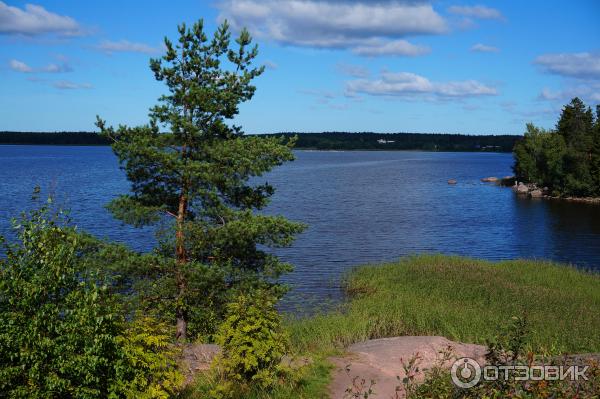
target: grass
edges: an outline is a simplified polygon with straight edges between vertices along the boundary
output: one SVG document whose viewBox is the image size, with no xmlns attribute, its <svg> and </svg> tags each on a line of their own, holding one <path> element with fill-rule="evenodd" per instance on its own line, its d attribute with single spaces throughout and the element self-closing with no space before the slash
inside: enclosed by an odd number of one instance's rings
<svg viewBox="0 0 600 399">
<path fill-rule="evenodd" d="M 350 301 L 337 312 L 289 322 L 288 327 L 297 350 L 301 352 L 325 352 L 339 350 L 355 342 L 382 337 L 406 335 L 441 335 L 453 340 L 483 344 L 497 336 L 501 326 L 505 324 L 514 316 L 526 316 L 531 333 L 528 342 L 531 350 L 553 354 L 568 353 L 600 352 L 600 275 L 579 271 L 573 267 L 542 261 L 515 260 L 495 263 L 467 258 L 438 255 L 422 255 L 403 258 L 394 263 L 358 267 L 347 276 L 346 286 Z"/>
<path fill-rule="evenodd" d="M 345 280 L 349 300 L 336 311 L 308 318 L 286 320 L 295 354 L 314 359 L 294 384 L 283 384 L 271 392 L 250 392 L 245 398 L 264 399 L 326 398 L 331 366 L 326 360 L 328 356 L 341 353 L 350 344 L 368 339 L 406 335 L 441 335 L 453 340 L 484 344 L 489 340 L 494 340 L 513 316 L 525 316 L 530 330 L 527 344 L 529 349 L 539 354 L 600 352 L 600 275 L 584 272 L 569 266 L 542 261 L 515 260 L 496 263 L 460 257 L 437 255 L 421 255 L 403 258 L 393 263 L 358 267 L 348 274 Z M 215 381 L 200 378 L 188 398 L 202 398 Z"/>
<path fill-rule="evenodd" d="M 328 399 L 328 385 L 330 381 L 330 373 L 333 366 L 322 357 L 317 356 L 312 359 L 312 363 L 303 368 L 301 375 L 294 376 L 295 380 L 291 383 L 283 382 L 270 391 L 263 391 L 259 389 L 255 389 L 249 392 L 243 393 L 243 399 Z M 180 399 L 197 399 L 210 397 L 210 391 L 219 383 L 209 373 L 196 377 L 195 384 L 180 396 Z"/>
</svg>

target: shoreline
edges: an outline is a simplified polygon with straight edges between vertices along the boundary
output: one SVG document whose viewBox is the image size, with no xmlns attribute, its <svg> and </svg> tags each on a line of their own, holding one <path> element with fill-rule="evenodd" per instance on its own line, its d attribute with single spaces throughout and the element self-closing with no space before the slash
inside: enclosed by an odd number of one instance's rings
<svg viewBox="0 0 600 399">
<path fill-rule="evenodd" d="M 514 191 L 516 195 L 533 199 L 541 199 L 577 203 L 582 203 L 594 205 L 600 205 L 600 197 L 566 197 L 554 196 L 547 194 L 548 190 L 547 188 L 541 188 L 532 183 L 528 183 L 518 182 L 514 176 L 507 176 L 502 178 L 491 177 L 481 178 L 482 182 L 494 183 L 498 186 L 506 188 L 509 188 Z"/>
<path fill-rule="evenodd" d="M 438 150 L 416 149 L 372 149 L 367 148 L 361 149 L 360 148 L 354 149 L 322 149 L 310 147 L 295 147 L 292 149 L 296 151 L 319 152 L 356 152 L 360 151 L 369 152 L 417 152 L 440 153 L 485 153 L 506 154 L 511 153 L 506 151 L 479 151 L 475 150 L 471 151 L 467 150 Z M 110 147 L 110 144 L 55 144 L 23 143 L 0 143 L 0 146 L 38 146 L 61 147 Z"/>
</svg>

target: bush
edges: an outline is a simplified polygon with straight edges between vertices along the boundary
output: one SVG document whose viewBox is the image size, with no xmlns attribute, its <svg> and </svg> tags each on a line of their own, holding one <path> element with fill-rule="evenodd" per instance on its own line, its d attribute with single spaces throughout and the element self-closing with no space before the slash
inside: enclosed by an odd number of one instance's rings
<svg viewBox="0 0 600 399">
<path fill-rule="evenodd" d="M 281 327 L 281 319 L 274 306 L 275 300 L 272 295 L 261 290 L 251 295 L 242 294 L 233 302 L 228 305 L 226 317 L 217 334 L 216 339 L 217 344 L 221 345 L 223 352 L 217 364 L 222 377 L 225 382 L 216 390 L 222 392 L 231 391 L 233 385 L 240 387 L 258 386 L 263 389 L 267 389 L 275 385 L 282 370 L 280 364 L 287 347 L 287 337 Z"/>
<path fill-rule="evenodd" d="M 0 392 L 9 397 L 46 398 L 108 398 L 129 397 L 162 398 L 173 392 L 180 380 L 168 359 L 171 355 L 167 347 L 164 334 L 148 328 L 143 319 L 131 324 L 126 322 L 119 304 L 111 294 L 105 281 L 92 271 L 94 259 L 83 244 L 84 238 L 68 225 L 68 220 L 60 213 L 54 217 L 48 217 L 48 208 L 42 208 L 16 224 L 18 240 L 16 244 L 4 245 L 4 253 L 0 260 Z"/>
<path fill-rule="evenodd" d="M 124 351 L 126 362 L 132 370 L 129 380 L 122 386 L 128 397 L 144 399 L 167 399 L 177 392 L 183 383 L 184 377 L 179 371 L 176 360 L 179 354 L 177 349 L 171 342 L 172 329 L 165 323 L 150 317 L 140 315 L 129 323 L 126 332 L 117 339 Z"/>
</svg>

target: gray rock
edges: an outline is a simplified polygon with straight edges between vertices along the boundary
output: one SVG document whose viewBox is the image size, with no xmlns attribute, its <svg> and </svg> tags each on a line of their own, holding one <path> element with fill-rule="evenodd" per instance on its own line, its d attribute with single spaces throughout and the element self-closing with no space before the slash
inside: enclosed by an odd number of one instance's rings
<svg viewBox="0 0 600 399">
<path fill-rule="evenodd" d="M 527 194 L 529 191 L 529 187 L 523 183 L 519 183 L 516 189 L 518 194 Z"/>
<path fill-rule="evenodd" d="M 497 182 L 499 179 L 496 177 L 486 177 L 481 179 L 482 182 Z"/>
<path fill-rule="evenodd" d="M 421 382 L 424 378 L 423 370 L 428 369 L 441 363 L 440 351 L 448 351 L 450 348 L 454 356 L 451 360 L 444 362 L 443 367 L 450 368 L 456 358 L 465 357 L 470 357 L 483 364 L 486 351 L 486 347 L 479 345 L 454 342 L 439 336 L 404 336 L 371 340 L 351 345 L 348 349 L 348 354 L 344 357 L 331 359 L 336 366 L 330 388 L 330 398 L 346 398 L 346 390 L 352 383 L 352 378 L 358 376 L 359 380 L 364 379 L 368 382 L 372 380 L 376 380 L 375 393 L 368 397 L 373 399 L 394 397 L 396 387 L 402 385 L 397 378 L 403 379 L 406 375 L 402 365 L 408 363 L 413 357 L 417 356 L 417 365 L 420 371 L 415 376 L 415 382 Z M 404 397 L 404 392 L 399 392 L 400 397 Z M 346 373 L 347 365 L 350 370 Z"/>
<path fill-rule="evenodd" d="M 543 197 L 544 194 L 542 190 L 538 189 L 535 189 L 531 191 L 530 190 L 529 195 L 533 198 L 538 198 Z"/>
</svg>

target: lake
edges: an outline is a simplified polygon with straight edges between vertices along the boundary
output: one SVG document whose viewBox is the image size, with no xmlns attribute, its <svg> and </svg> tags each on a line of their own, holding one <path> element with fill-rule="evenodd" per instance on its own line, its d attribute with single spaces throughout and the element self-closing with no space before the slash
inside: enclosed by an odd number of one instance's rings
<svg viewBox="0 0 600 399">
<path fill-rule="evenodd" d="M 354 265 L 392 260 L 408 254 L 426 252 L 456 254 L 488 259 L 540 258 L 572 263 L 581 267 L 600 270 L 600 206 L 596 205 L 519 198 L 509 189 L 479 182 L 481 177 L 511 175 L 512 154 L 495 153 L 369 152 L 365 151 L 339 152 L 296 151 L 297 160 L 277 169 L 264 178 L 278 189 L 267 212 L 282 214 L 290 218 L 310 225 L 291 247 L 276 251 L 286 260 L 294 264 L 297 269 L 284 279 L 295 288 L 288 299 L 288 304 L 324 303 L 340 299 L 340 276 Z M 70 209 L 72 218 L 79 227 L 96 235 L 127 243 L 139 250 L 149 250 L 154 243 L 151 229 L 134 229 L 113 219 L 103 206 L 113 197 L 128 190 L 128 184 L 110 147 L 42 146 L 0 146 L 0 233 L 6 234 L 12 217 L 30 206 L 33 186 L 40 185 L 44 193 L 52 193 L 62 205 Z M 451 177 L 459 182 L 453 186 L 446 183 Z"/>
</svg>

